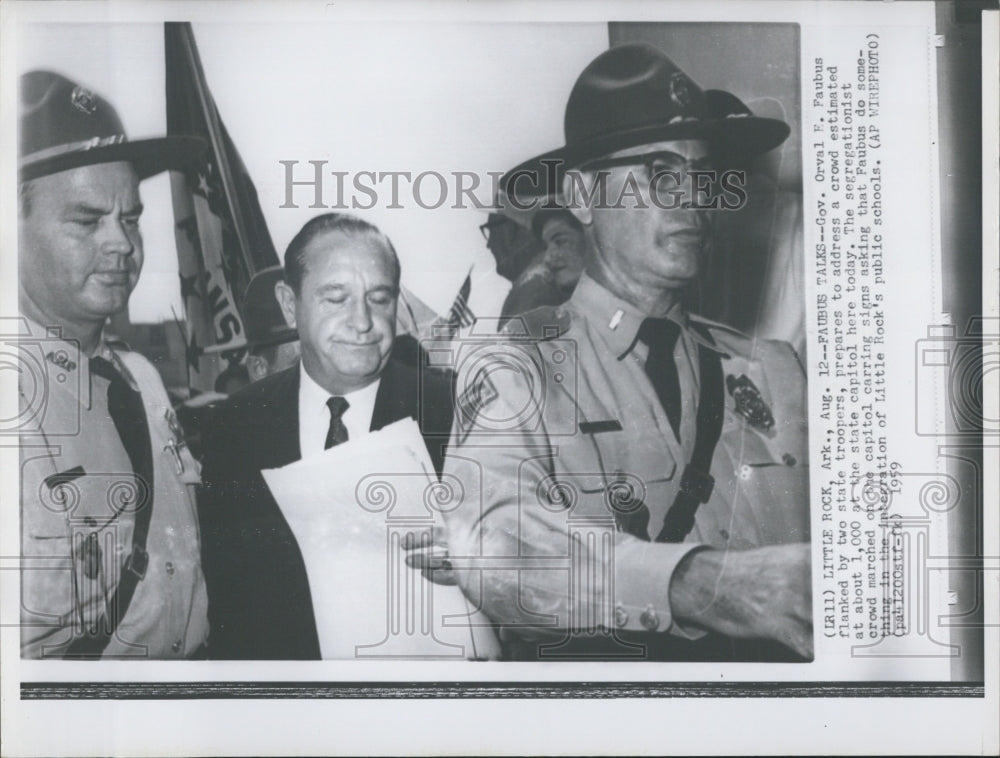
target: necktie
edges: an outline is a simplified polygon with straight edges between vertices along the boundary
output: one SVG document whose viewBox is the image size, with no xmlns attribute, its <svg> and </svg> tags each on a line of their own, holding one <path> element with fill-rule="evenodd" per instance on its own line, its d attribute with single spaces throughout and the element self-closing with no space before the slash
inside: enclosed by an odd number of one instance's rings
<svg viewBox="0 0 1000 758">
<path fill-rule="evenodd" d="M 680 326 L 674 321 L 663 318 L 647 318 L 642 323 L 638 332 L 638 338 L 648 347 L 648 354 L 645 364 L 645 370 L 651 381 L 676 437 L 680 441 L 681 397 L 677 367 L 674 358 L 674 349 L 680 333 Z"/>
<path fill-rule="evenodd" d="M 150 493 L 152 482 L 152 458 L 151 445 L 145 412 L 140 393 L 132 388 L 124 377 L 110 361 L 100 357 L 93 357 L 89 363 L 91 373 L 106 379 L 109 383 L 107 397 L 109 413 L 130 461 L 134 473 L 140 481 L 139 493 Z"/>
<path fill-rule="evenodd" d="M 330 411 L 330 423 L 325 443 L 325 450 L 337 445 L 348 440 L 348 431 L 342 420 L 343 413 L 349 408 L 349 402 L 343 397 L 335 396 L 327 399 L 327 405 Z"/>
</svg>

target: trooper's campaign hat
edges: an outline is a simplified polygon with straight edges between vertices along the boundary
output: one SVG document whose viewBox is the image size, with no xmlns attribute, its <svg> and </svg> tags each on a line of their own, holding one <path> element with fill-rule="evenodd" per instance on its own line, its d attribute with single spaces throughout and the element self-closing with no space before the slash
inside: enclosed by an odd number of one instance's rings
<svg viewBox="0 0 1000 758">
<path fill-rule="evenodd" d="M 35 70 L 22 75 L 20 81 L 19 166 L 20 181 L 26 181 L 66 170 L 99 163 L 126 161 L 133 165 L 141 180 L 170 168 L 184 168 L 201 156 L 208 146 L 205 141 L 195 136 L 172 136 L 131 142 L 127 139 L 123 125 L 115 109 L 106 99 L 60 74 L 49 71 Z"/>
<path fill-rule="evenodd" d="M 518 198 L 553 196 L 558 190 L 562 172 L 618 150 L 669 140 L 697 139 L 707 141 L 711 152 L 722 152 L 731 157 L 736 154 L 746 157 L 761 154 L 781 144 L 790 134 L 790 126 L 781 120 L 757 117 L 736 98 L 706 97 L 706 93 L 659 49 L 646 43 L 631 43 L 613 47 L 601 54 L 586 67 L 577 80 L 567 102 L 564 121 L 565 145 L 524 162 L 501 177 L 501 189 L 509 194 L 516 188 Z"/>
<path fill-rule="evenodd" d="M 257 272 L 250 281 L 245 291 L 243 312 L 247 343 L 250 348 L 261 348 L 293 341 L 299 338 L 297 330 L 287 326 L 275 294 L 275 286 L 284 279 L 283 269 L 279 264 Z"/>
</svg>

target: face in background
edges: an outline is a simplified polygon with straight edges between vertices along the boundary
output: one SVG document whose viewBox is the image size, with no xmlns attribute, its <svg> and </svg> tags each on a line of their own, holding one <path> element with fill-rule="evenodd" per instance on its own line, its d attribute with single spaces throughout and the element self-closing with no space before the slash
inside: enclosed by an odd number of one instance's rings
<svg viewBox="0 0 1000 758">
<path fill-rule="evenodd" d="M 377 239 L 365 234 L 351 235 L 334 231 L 322 234 L 311 241 L 304 250 L 305 269 L 300 292 L 296 294 L 287 283 L 280 283 L 276 289 L 285 317 L 299 332 L 303 366 L 312 378 L 331 394 L 340 395 L 362 388 L 375 381 L 388 361 L 395 334 L 398 287 L 398 267 L 393 253 Z"/>
<path fill-rule="evenodd" d="M 627 280 L 660 290 L 681 289 L 697 275 L 702 250 L 706 241 L 708 228 L 706 211 L 683 207 L 665 208 L 657 207 L 650 196 L 651 172 L 640 158 L 635 165 L 619 166 L 600 170 L 607 173 L 607 206 L 613 206 L 626 188 L 621 207 L 595 207 L 588 209 L 589 218 L 574 211 L 585 224 L 590 220 L 597 248 L 595 254 L 605 265 Z M 659 151 L 668 151 L 682 156 L 690 162 L 703 163 L 707 155 L 707 144 L 698 140 L 664 141 L 616 152 L 607 157 L 614 158 L 633 155 L 640 156 Z M 692 201 L 691 184 L 683 174 L 679 182 L 662 181 L 658 186 L 669 191 L 688 190 L 686 200 Z M 630 174 L 634 177 L 637 197 L 633 197 L 626 185 Z M 670 205 L 673 198 L 667 196 L 659 198 L 660 205 Z"/>
<path fill-rule="evenodd" d="M 491 213 L 488 221 L 480 227 L 486 237 L 487 247 L 495 258 L 497 273 L 512 282 L 516 280 L 537 256 L 543 252 L 544 246 L 534 234 L 520 224 L 498 213 Z"/>
<path fill-rule="evenodd" d="M 541 230 L 542 241 L 546 245 L 543 258 L 545 266 L 549 269 L 556 285 L 562 290 L 572 290 L 576 285 L 584 269 L 586 244 L 585 235 L 582 229 L 574 225 L 571 220 L 563 217 L 556 217 L 544 223 Z"/>
<path fill-rule="evenodd" d="M 138 186 L 139 180 L 130 163 L 116 162 L 82 167 L 32 180 L 23 191 L 19 223 L 19 281 L 22 312 L 45 325 L 60 325 L 83 328 L 103 324 L 108 317 L 124 309 L 137 282 L 143 264 L 143 250 L 138 221 L 142 211 Z"/>
<path fill-rule="evenodd" d="M 251 383 L 292 366 L 300 359 L 300 344 L 298 340 L 293 340 L 288 342 L 268 346 L 252 352 L 247 356 L 246 363 Z"/>
</svg>

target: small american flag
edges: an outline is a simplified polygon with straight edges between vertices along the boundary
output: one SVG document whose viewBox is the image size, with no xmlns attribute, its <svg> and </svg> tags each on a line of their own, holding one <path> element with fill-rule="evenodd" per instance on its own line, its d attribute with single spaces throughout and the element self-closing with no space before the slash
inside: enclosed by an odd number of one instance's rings
<svg viewBox="0 0 1000 758">
<path fill-rule="evenodd" d="M 471 269 L 461 287 L 450 309 L 446 318 L 446 323 L 450 326 L 457 328 L 466 328 L 472 326 L 476 319 L 475 315 L 468 304 L 468 300 L 471 290 Z"/>
</svg>

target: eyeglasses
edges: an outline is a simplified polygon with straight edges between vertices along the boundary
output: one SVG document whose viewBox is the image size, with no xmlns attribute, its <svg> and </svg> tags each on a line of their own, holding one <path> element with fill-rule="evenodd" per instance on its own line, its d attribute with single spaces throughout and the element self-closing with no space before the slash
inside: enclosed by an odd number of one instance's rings
<svg viewBox="0 0 1000 758">
<path fill-rule="evenodd" d="M 646 180 L 650 195 L 655 199 L 657 207 L 668 209 L 687 207 L 714 207 L 713 200 L 720 191 L 719 180 L 711 159 L 706 156 L 691 158 L 669 151 L 657 151 L 648 153 L 607 158 L 592 161 L 581 166 L 582 171 L 598 171 L 609 168 L 627 166 L 643 166 L 646 172 Z"/>
<path fill-rule="evenodd" d="M 589 162 L 581 166 L 581 170 L 588 171 L 598 170 L 606 168 L 641 165 L 647 169 L 648 177 L 652 179 L 664 173 L 679 174 L 694 171 L 710 171 L 714 168 L 711 159 L 705 156 L 690 159 L 682 155 L 669 151 L 657 151 L 648 153 L 607 158 Z"/>
<path fill-rule="evenodd" d="M 489 220 L 480 225 L 479 229 L 485 241 L 489 243 L 494 236 L 498 242 L 514 239 L 529 232 L 513 221 L 508 219 L 502 218 Z"/>
<path fill-rule="evenodd" d="M 504 220 L 490 220 L 480 225 L 479 229 L 485 241 L 489 242 L 492 235 L 499 233 L 502 234 L 506 232 L 509 236 L 511 227 L 515 222 Z"/>
</svg>

